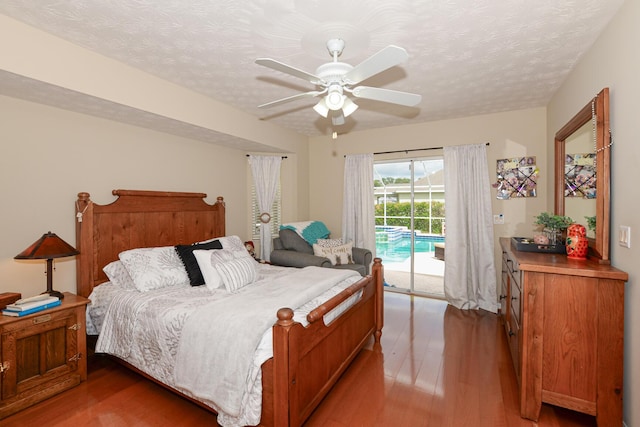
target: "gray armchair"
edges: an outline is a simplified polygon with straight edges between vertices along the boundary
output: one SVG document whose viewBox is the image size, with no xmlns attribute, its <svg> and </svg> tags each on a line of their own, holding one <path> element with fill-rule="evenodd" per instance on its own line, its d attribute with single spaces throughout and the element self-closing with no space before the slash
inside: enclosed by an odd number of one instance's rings
<svg viewBox="0 0 640 427">
<path fill-rule="evenodd" d="M 270 255 L 270 264 L 291 267 L 296 267 L 300 268 L 308 266 L 315 266 L 331 268 L 348 269 L 357 271 L 363 276 L 369 274 L 369 267 L 372 261 L 372 252 L 367 249 L 352 247 L 352 256 L 355 264 L 333 265 L 328 258 L 314 255 L 313 247 L 293 230 L 287 229 L 283 229 L 279 231 L 279 237 L 273 239 L 272 251 Z"/>
</svg>

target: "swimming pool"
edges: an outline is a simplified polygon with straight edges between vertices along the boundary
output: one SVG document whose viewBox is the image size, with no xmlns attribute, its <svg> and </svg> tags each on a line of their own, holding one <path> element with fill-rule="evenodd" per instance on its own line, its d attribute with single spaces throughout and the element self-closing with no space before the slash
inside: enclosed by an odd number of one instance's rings
<svg viewBox="0 0 640 427">
<path fill-rule="evenodd" d="M 376 256 L 380 257 L 385 262 L 402 262 L 409 258 L 411 254 L 411 240 L 409 231 L 401 231 L 399 234 L 397 229 L 390 232 L 396 236 L 391 239 L 389 235 L 385 236 L 386 232 L 379 229 L 376 230 Z M 434 236 L 416 235 L 415 240 L 415 247 L 414 249 L 416 253 L 429 252 L 434 252 L 434 244 L 440 242 L 444 242 L 444 236 Z"/>
</svg>

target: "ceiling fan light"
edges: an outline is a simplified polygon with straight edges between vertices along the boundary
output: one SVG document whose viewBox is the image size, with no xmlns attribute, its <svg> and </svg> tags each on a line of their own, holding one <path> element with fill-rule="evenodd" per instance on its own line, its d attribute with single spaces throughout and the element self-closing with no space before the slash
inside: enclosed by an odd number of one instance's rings
<svg viewBox="0 0 640 427">
<path fill-rule="evenodd" d="M 327 95 L 325 97 L 325 105 L 331 110 L 335 111 L 339 111 L 343 107 L 346 97 L 343 93 L 343 89 L 341 85 L 337 83 L 333 83 L 329 86 Z"/>
<path fill-rule="evenodd" d="M 332 110 L 336 111 L 341 109 L 343 107 L 346 97 L 342 94 L 336 91 L 329 93 L 325 98 L 327 107 Z"/>
<path fill-rule="evenodd" d="M 319 115 L 326 118 L 328 115 L 329 109 L 326 104 L 325 99 L 326 98 L 322 98 L 313 108 Z"/>
<path fill-rule="evenodd" d="M 350 115 L 355 111 L 358 109 L 358 105 L 353 102 L 350 98 L 346 97 L 345 96 L 344 103 L 342 109 L 344 117 L 348 117 Z"/>
</svg>

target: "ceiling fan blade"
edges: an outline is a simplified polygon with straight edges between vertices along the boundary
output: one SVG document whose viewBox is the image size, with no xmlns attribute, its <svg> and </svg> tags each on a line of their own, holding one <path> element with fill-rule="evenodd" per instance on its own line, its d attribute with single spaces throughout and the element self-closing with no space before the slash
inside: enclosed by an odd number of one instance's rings
<svg viewBox="0 0 640 427">
<path fill-rule="evenodd" d="M 397 104 L 410 107 L 415 106 L 421 102 L 422 96 L 418 94 L 416 94 L 398 91 L 380 88 L 363 86 L 359 86 L 353 89 L 352 93 L 355 97 Z"/>
<path fill-rule="evenodd" d="M 401 63 L 408 59 L 408 54 L 405 49 L 393 45 L 389 45 L 356 66 L 342 78 L 348 84 L 357 84 L 377 74 Z"/>
<path fill-rule="evenodd" d="M 299 99 L 306 98 L 314 97 L 322 94 L 327 91 L 311 91 L 309 92 L 301 93 L 274 101 L 263 104 L 258 106 L 258 108 L 268 108 L 286 103 L 292 101 Z"/>
<path fill-rule="evenodd" d="M 307 72 L 283 63 L 269 58 L 259 58 L 254 62 L 257 64 L 297 77 L 310 82 L 314 84 L 321 84 L 325 82 L 319 77 Z"/>
</svg>

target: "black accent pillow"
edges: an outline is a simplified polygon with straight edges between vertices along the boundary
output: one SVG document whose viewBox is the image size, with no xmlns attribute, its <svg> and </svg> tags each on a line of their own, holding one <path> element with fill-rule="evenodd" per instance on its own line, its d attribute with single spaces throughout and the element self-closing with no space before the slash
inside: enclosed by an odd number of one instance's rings
<svg viewBox="0 0 640 427">
<path fill-rule="evenodd" d="M 194 254 L 193 253 L 194 250 L 201 250 L 222 249 L 222 243 L 217 239 L 212 241 L 204 243 L 196 243 L 189 245 L 176 245 L 175 250 L 182 261 L 184 265 L 192 286 L 200 286 L 205 284 L 205 281 Z"/>
</svg>

